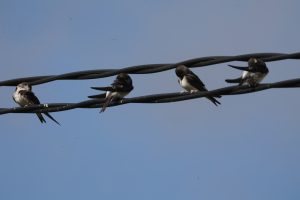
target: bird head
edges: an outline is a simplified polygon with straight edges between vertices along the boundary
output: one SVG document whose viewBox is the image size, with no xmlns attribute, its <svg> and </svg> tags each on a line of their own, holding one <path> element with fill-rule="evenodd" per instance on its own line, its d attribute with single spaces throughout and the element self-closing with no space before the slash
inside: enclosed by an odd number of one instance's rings
<svg viewBox="0 0 300 200">
<path fill-rule="evenodd" d="M 250 58 L 248 61 L 248 67 L 249 65 L 248 70 L 251 72 L 257 72 L 268 73 L 268 69 L 264 61 L 260 59 L 254 58 Z"/>
<path fill-rule="evenodd" d="M 175 70 L 176 75 L 181 79 L 185 76 L 184 75 L 191 73 L 191 70 L 187 67 L 184 65 L 178 65 Z"/>
<path fill-rule="evenodd" d="M 32 86 L 27 82 L 23 82 L 21 83 L 16 86 L 16 90 L 20 90 L 31 91 L 32 90 Z"/>
<path fill-rule="evenodd" d="M 125 83 L 127 85 L 132 85 L 132 80 L 130 76 L 126 73 L 121 73 L 117 75 L 116 79 L 122 83 Z"/>
</svg>

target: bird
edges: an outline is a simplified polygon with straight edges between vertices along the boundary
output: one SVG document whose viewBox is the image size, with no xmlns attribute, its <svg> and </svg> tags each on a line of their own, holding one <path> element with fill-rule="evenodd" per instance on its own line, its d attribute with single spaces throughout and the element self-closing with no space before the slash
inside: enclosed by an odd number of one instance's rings
<svg viewBox="0 0 300 200">
<path fill-rule="evenodd" d="M 38 99 L 32 91 L 32 86 L 28 83 L 26 82 L 22 82 L 16 86 L 16 88 L 12 96 L 14 101 L 22 107 L 30 106 L 35 105 L 39 105 L 40 103 L 39 99 Z M 36 113 L 36 114 L 39 119 L 41 123 L 46 123 L 46 121 L 43 116 L 42 113 Z M 44 112 L 43 114 L 44 114 L 52 120 L 57 124 L 60 125 L 60 123 L 53 118 L 48 112 Z"/>
<path fill-rule="evenodd" d="M 229 66 L 236 69 L 241 70 L 243 71 L 242 76 L 238 78 L 234 79 L 226 79 L 225 81 L 228 83 L 238 83 L 239 86 L 243 85 L 247 85 L 251 87 L 256 87 L 266 76 L 269 72 L 267 66 L 263 60 L 256 58 L 250 58 L 248 61 L 248 65 L 247 67 L 243 67 L 231 65 L 227 65 Z"/>
<path fill-rule="evenodd" d="M 200 91 L 208 91 L 205 86 L 205 85 L 196 74 L 193 73 L 189 68 L 184 65 L 178 65 L 175 70 L 175 72 L 179 79 L 178 78 L 178 82 L 182 88 L 188 92 L 192 93 Z M 221 103 L 212 96 L 209 96 L 205 98 L 207 98 L 213 103 L 217 106 Z M 219 95 L 217 95 L 214 97 L 221 98 L 221 96 Z"/>
<path fill-rule="evenodd" d="M 126 73 L 119 73 L 113 83 L 112 82 L 111 86 L 105 87 L 90 87 L 93 89 L 97 90 L 106 91 L 106 94 L 104 94 L 88 96 L 90 98 L 105 98 L 105 101 L 100 111 L 100 113 L 104 112 L 109 104 L 114 101 L 117 100 L 119 100 L 123 98 L 131 92 L 134 88 L 133 86 L 131 77 Z"/>
</svg>

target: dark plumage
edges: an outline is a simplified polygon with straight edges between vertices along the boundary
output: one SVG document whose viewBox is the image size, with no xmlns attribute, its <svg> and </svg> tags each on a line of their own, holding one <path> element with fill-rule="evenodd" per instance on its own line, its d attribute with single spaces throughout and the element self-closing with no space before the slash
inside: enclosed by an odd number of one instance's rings
<svg viewBox="0 0 300 200">
<path fill-rule="evenodd" d="M 205 86 L 205 84 L 201 81 L 197 75 L 192 72 L 189 68 L 183 65 L 179 65 L 178 67 L 177 65 L 175 72 L 179 79 L 178 81 L 182 88 L 191 93 L 193 92 L 204 91 L 208 91 Z M 222 104 L 220 102 L 216 100 L 213 96 L 206 97 L 217 106 L 218 104 Z M 214 96 L 219 98 L 221 97 L 219 94 L 218 96 Z"/>
<path fill-rule="evenodd" d="M 260 59 L 256 58 L 250 58 L 248 61 L 248 65 L 247 67 L 243 67 L 231 65 L 227 65 L 229 66 L 236 69 L 241 70 L 243 70 L 242 76 L 238 78 L 234 79 L 226 79 L 225 81 L 228 83 L 238 83 L 238 85 L 248 85 L 251 87 L 256 87 L 265 77 L 268 73 L 269 71 L 264 61 Z"/>
<path fill-rule="evenodd" d="M 22 107 L 24 107 L 34 105 L 39 105 L 40 103 L 39 99 L 38 99 L 32 91 L 32 86 L 28 83 L 25 82 L 18 84 L 13 95 L 13 100 Z M 41 123 L 46 123 L 46 121 L 41 113 L 36 113 L 36 114 L 39 119 Z M 45 112 L 44 114 L 52 120 L 59 125 L 61 124 L 53 118 L 48 112 Z"/>
<path fill-rule="evenodd" d="M 134 87 L 133 86 L 131 77 L 127 74 L 125 73 L 119 73 L 113 83 L 112 82 L 111 86 L 105 87 L 90 87 L 93 89 L 97 90 L 106 91 L 106 94 L 94 95 L 88 97 L 91 98 L 105 98 L 106 99 L 102 107 L 100 112 L 104 112 L 107 106 L 113 101 L 124 98 L 127 95 L 132 91 Z"/>
</svg>

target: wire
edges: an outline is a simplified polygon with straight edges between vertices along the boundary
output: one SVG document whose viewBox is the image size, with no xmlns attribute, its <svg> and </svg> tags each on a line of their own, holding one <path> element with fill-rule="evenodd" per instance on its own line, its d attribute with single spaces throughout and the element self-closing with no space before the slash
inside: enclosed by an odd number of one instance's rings
<svg viewBox="0 0 300 200">
<path fill-rule="evenodd" d="M 156 73 L 173 69 L 179 64 L 183 64 L 191 68 L 197 67 L 201 67 L 223 63 L 234 61 L 248 61 L 248 59 L 252 57 L 259 58 L 266 62 L 288 59 L 300 59 L 300 52 L 291 54 L 269 53 L 262 53 L 248 54 L 233 56 L 216 56 L 197 58 L 176 63 L 170 64 L 153 64 L 133 66 L 120 69 L 106 69 L 94 70 L 82 71 L 67 73 L 59 75 L 28 77 L 8 80 L 0 82 L 0 86 L 15 86 L 22 82 L 28 82 L 32 85 L 37 85 L 59 80 L 77 80 L 96 79 L 114 76 L 122 72 L 130 74 L 143 74 Z"/>
<path fill-rule="evenodd" d="M 0 86 L 15 86 L 22 82 L 29 82 L 33 85 L 37 85 L 59 80 L 80 80 L 102 78 L 116 75 L 117 74 L 123 72 L 131 74 L 141 74 L 156 73 L 173 69 L 179 64 L 183 64 L 191 68 L 196 67 L 201 67 L 234 61 L 248 61 L 248 59 L 252 57 L 259 58 L 266 62 L 270 62 L 287 59 L 300 59 L 300 52 L 291 54 L 271 53 L 263 53 L 249 54 L 234 56 L 216 56 L 197 58 L 173 64 L 154 64 L 134 66 L 121 69 L 110 69 L 92 70 L 75 72 L 52 76 L 44 76 L 28 77 L 3 81 L 0 82 Z M 294 79 L 271 83 L 261 84 L 256 87 L 242 86 L 235 86 L 225 87 L 205 92 L 187 93 L 173 93 L 155 94 L 130 98 L 125 98 L 119 101 L 113 102 L 108 106 L 117 106 L 132 103 L 168 103 L 189 100 L 191 99 L 222 95 L 222 96 L 231 95 L 237 95 L 256 92 L 269 89 L 278 88 L 295 88 L 300 87 L 300 78 Z M 24 107 L 6 108 L 0 108 L 0 115 L 11 113 L 31 113 L 54 112 L 59 112 L 79 108 L 101 108 L 105 100 L 106 99 L 102 98 L 100 99 L 96 99 L 84 101 L 77 103 L 57 103 L 43 104 Z"/>
</svg>

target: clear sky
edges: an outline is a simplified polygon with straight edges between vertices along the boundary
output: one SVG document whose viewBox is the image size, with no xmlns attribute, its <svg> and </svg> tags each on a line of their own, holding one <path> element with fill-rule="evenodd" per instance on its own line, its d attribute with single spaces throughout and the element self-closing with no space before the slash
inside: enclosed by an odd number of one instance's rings
<svg viewBox="0 0 300 200">
<path fill-rule="evenodd" d="M 59 126 L 48 120 L 48 124 L 40 124 L 36 116 L 29 114 L 10 114 L 0 116 L 0 200 L 41 200 L 125 199 L 151 200 L 155 199 L 190 200 L 254 200 L 300 200 L 300 172 L 299 89 L 275 89 L 251 94 L 235 96 L 224 96 L 221 100 L 222 106 L 216 107 L 204 98 L 169 104 L 132 104 L 107 109 L 105 113 L 99 114 L 99 109 L 86 110 L 81 109 L 51 114 L 63 125 Z M 0 80 L 30 76 L 58 74 L 80 70 L 118 68 L 141 64 L 177 62 L 188 59 L 205 56 L 234 55 L 247 53 L 270 52 L 292 53 L 300 51 L 299 0 L 266 0 L 240 1 L 236 0 L 220 1 L 211 0 L 199 1 L 194 0 L 110 1 L 86 0 L 82 1 L 60 0 L 47 1 L 35 0 L 0 0 Z M 36 86 L 32 89 L 43 103 L 58 102 L 77 102 L 85 100 L 88 95 L 97 94 L 89 87 L 110 85 L 114 77 L 104 79 L 81 81 L 58 81 Z M 181 91 L 174 70 L 156 74 L 142 75 L 132 75 L 135 88 L 130 97 L 149 94 Z M 241 73 L 222 64 L 193 70 L 206 84 L 208 90 L 226 86 L 225 79 L 238 77 Z M 264 82 L 271 82 L 300 77 L 299 61 L 288 60 L 268 63 L 270 71 Z M 0 107 L 16 107 L 11 97 L 14 87 L 0 87 Z M 245 64 L 234 62 L 230 64 Z"/>
</svg>

